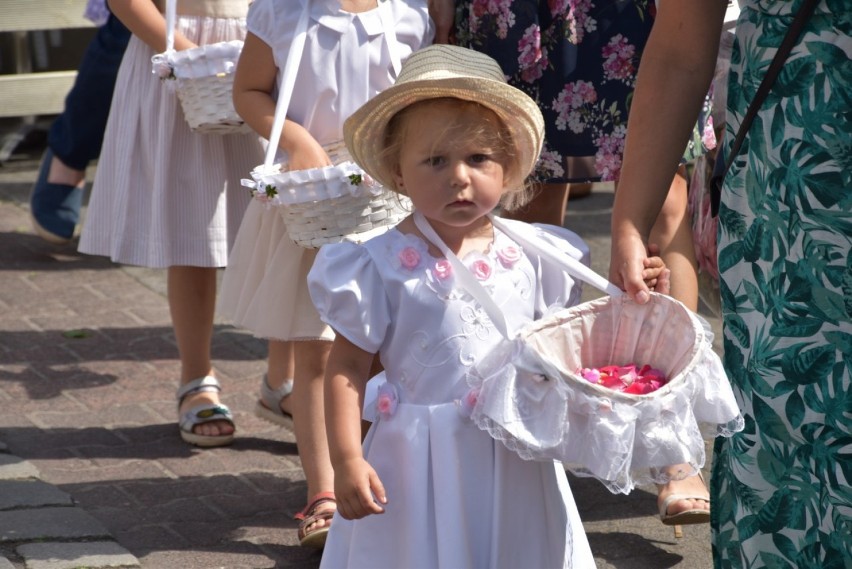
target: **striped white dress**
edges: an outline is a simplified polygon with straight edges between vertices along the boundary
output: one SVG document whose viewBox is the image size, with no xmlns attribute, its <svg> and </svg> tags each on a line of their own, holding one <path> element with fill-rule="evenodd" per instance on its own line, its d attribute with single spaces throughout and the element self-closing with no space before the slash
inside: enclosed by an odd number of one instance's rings
<svg viewBox="0 0 852 569">
<path fill-rule="evenodd" d="M 119 72 L 101 154 L 79 246 L 80 252 L 110 257 L 115 262 L 157 268 L 175 266 L 224 267 L 250 198 L 240 182 L 263 158 L 262 146 L 256 134 L 225 135 L 197 134 L 190 131 L 175 93 L 164 85 L 151 69 L 152 49 L 134 36 L 130 41 Z M 178 29 L 193 42 L 201 45 L 245 37 L 246 0 L 182 0 L 178 5 Z"/>
</svg>

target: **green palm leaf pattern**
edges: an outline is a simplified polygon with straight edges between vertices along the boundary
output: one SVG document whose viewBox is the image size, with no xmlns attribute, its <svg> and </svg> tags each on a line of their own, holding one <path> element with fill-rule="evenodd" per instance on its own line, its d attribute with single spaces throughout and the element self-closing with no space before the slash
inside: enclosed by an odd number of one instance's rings
<svg viewBox="0 0 852 569">
<path fill-rule="evenodd" d="M 745 429 L 729 439 L 717 438 L 711 483 L 714 567 L 721 569 L 776 568 L 852 568 L 852 253 L 852 128 L 850 124 L 852 93 L 852 25 L 848 0 L 826 0 L 816 10 L 754 123 L 726 179 L 719 216 L 719 264 L 724 325 L 724 363 L 745 418 Z M 798 2 L 763 0 L 741 6 L 729 80 L 726 140 L 729 144 L 791 20 Z"/>
</svg>

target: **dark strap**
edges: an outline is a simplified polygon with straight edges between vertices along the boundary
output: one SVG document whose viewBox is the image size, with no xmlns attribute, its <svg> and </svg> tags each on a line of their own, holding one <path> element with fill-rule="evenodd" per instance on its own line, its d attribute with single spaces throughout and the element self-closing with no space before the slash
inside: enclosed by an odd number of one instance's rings
<svg viewBox="0 0 852 569">
<path fill-rule="evenodd" d="M 803 0 L 795 17 L 776 53 L 744 117 L 730 149 L 727 154 L 724 171 L 719 179 L 721 181 L 729 170 L 745 138 L 756 115 L 770 91 L 794 45 L 798 40 L 802 30 L 818 4 L 820 0 Z M 712 191 L 711 196 L 712 215 L 717 215 L 721 196 L 721 191 Z"/>
</svg>

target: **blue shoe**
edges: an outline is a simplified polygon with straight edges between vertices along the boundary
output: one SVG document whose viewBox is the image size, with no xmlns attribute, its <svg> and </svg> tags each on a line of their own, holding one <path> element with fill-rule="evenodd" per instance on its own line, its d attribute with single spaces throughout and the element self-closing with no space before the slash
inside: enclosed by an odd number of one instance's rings
<svg viewBox="0 0 852 569">
<path fill-rule="evenodd" d="M 34 230 L 39 236 L 49 242 L 57 244 L 65 244 L 72 238 L 79 219 L 83 195 L 83 188 L 61 184 L 55 184 L 47 182 L 53 155 L 52 151 L 48 148 L 42 158 L 38 179 L 34 184 L 30 198 L 31 218 Z"/>
</svg>

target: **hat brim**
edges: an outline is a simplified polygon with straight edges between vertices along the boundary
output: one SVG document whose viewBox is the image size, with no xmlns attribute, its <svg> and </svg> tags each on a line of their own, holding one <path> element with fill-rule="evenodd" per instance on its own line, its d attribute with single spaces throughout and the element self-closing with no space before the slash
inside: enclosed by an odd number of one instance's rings
<svg viewBox="0 0 852 569">
<path fill-rule="evenodd" d="M 448 77 L 405 82 L 395 85 L 380 93 L 362 106 L 345 121 L 343 130 L 346 145 L 353 159 L 372 177 L 388 188 L 395 187 L 394 180 L 384 179 L 388 173 L 380 166 L 385 147 L 385 133 L 390 119 L 404 108 L 416 102 L 440 98 L 456 98 L 480 104 L 496 113 L 509 130 L 518 152 L 517 162 L 521 170 L 520 180 L 524 179 L 533 169 L 541 151 L 544 123 L 540 108 L 530 97 L 518 89 L 504 82 L 484 78 Z"/>
</svg>

